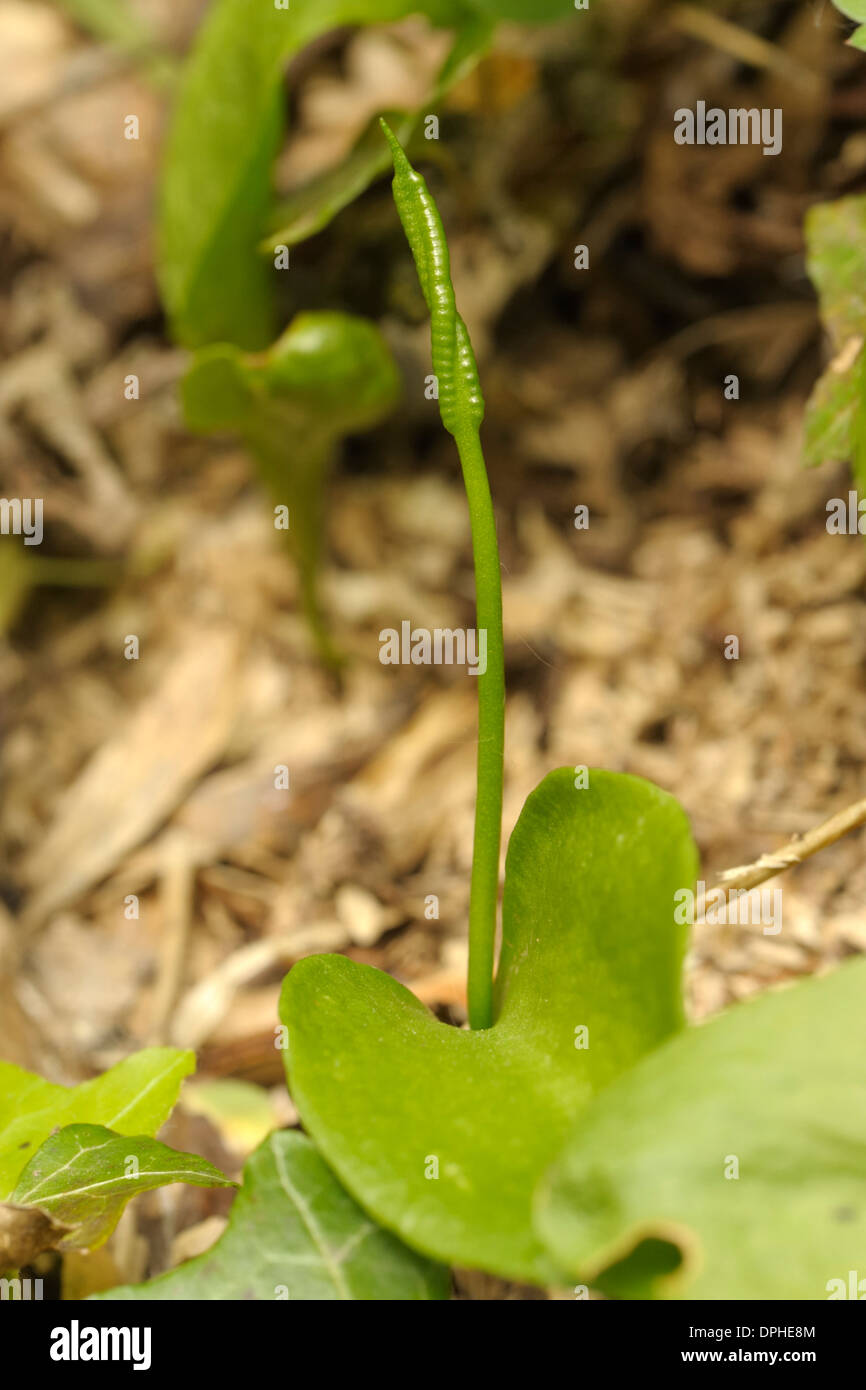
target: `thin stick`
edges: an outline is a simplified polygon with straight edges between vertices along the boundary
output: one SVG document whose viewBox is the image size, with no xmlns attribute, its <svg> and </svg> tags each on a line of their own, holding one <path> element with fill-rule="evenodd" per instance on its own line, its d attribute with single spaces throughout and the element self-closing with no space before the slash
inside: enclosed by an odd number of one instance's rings
<svg viewBox="0 0 866 1390">
<path fill-rule="evenodd" d="M 767 70 L 816 91 L 820 90 L 820 81 L 818 73 L 790 57 L 782 48 L 731 22 L 691 4 L 676 5 L 669 15 L 670 23 L 682 32 L 705 42 L 725 53 L 736 61 L 761 70 Z"/>
<path fill-rule="evenodd" d="M 712 892 L 752 888 L 806 859 L 837 841 L 852 830 L 866 823 L 866 797 L 839 812 L 803 835 L 797 836 L 780 849 L 763 855 L 754 863 L 725 870 Z"/>
</svg>

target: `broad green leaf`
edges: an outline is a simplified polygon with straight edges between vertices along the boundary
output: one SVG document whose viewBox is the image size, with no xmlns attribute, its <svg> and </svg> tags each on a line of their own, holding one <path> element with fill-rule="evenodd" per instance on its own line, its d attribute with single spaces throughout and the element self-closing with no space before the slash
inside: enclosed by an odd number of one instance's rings
<svg viewBox="0 0 866 1390">
<path fill-rule="evenodd" d="M 672 1040 L 614 1083 L 587 1111 L 538 1195 L 537 1228 L 557 1263 L 575 1277 L 626 1297 L 713 1299 L 827 1299 L 831 1281 L 863 1267 L 866 1232 L 866 963 L 861 960 L 820 978 L 762 996 Z M 672 1273 L 671 1246 L 681 1249 L 683 1263 Z"/>
<path fill-rule="evenodd" d="M 149 1136 L 123 1136 L 101 1125 L 69 1124 L 48 1138 L 24 1169 L 9 1202 L 20 1208 L 36 1208 L 66 1229 L 60 1248 L 93 1248 L 103 1243 L 112 1232 L 128 1199 L 141 1192 L 178 1182 L 210 1187 L 235 1185 L 206 1160 L 195 1155 L 177 1152 Z"/>
<path fill-rule="evenodd" d="M 343 1183 L 375 1220 L 433 1258 L 542 1283 L 555 1277 L 555 1268 L 531 1228 L 531 1198 L 534 1187 L 595 1092 L 682 1026 L 681 971 L 685 929 L 674 923 L 674 893 L 694 881 L 697 859 L 684 814 L 673 799 L 641 778 L 592 770 L 587 788 L 577 789 L 569 768 L 551 773 L 529 797 L 509 844 L 503 907 L 503 942 L 497 986 L 497 1019 L 493 1028 L 468 1032 L 444 1025 L 394 978 L 339 956 L 317 956 L 297 963 L 284 982 L 280 1013 L 289 1033 L 286 1060 L 290 1088 L 306 1127 Z"/>
<path fill-rule="evenodd" d="M 56 1127 L 77 1123 L 101 1124 L 123 1135 L 154 1134 L 166 1120 L 176 1100 L 184 1077 L 195 1069 L 194 1053 L 170 1048 L 152 1048 L 135 1053 L 95 1079 L 70 1088 L 54 1084 L 9 1063 L 0 1062 L 0 1201 L 8 1199 L 23 1168 Z"/>
<path fill-rule="evenodd" d="M 449 1295 L 449 1272 L 414 1254 L 393 1237 L 372 1224 L 336 1180 L 308 1139 L 294 1131 L 271 1133 L 245 1165 L 243 1187 L 234 1200 L 227 1230 L 209 1251 L 174 1270 L 142 1285 L 116 1288 L 98 1296 L 102 1300 L 289 1300 L 312 1301 L 359 1300 L 372 1301 L 445 1299 Z"/>
<path fill-rule="evenodd" d="M 158 271 L 163 298 L 177 339 L 191 348 L 225 340 L 249 350 L 262 349 L 275 335 L 269 266 L 256 248 L 265 232 L 272 203 L 271 170 L 284 129 L 282 74 L 288 59 L 318 35 L 338 26 L 392 21 L 414 12 L 426 13 L 437 24 L 460 23 L 471 12 L 456 0 L 318 0 L 281 9 L 260 0 L 215 0 L 202 27 L 183 77 L 167 145 L 161 193 L 158 235 Z"/>
<path fill-rule="evenodd" d="M 275 230 L 263 242 L 262 250 L 271 251 L 278 245 L 294 245 L 321 230 L 346 206 L 355 200 L 391 164 L 391 155 L 382 140 L 378 119 L 374 119 L 368 125 L 347 157 L 340 163 L 283 200 L 274 214 Z M 470 21 L 461 29 L 438 75 L 435 86 L 422 111 L 439 101 L 453 85 L 471 71 L 489 47 L 494 24 L 489 18 L 477 18 Z M 420 123 L 422 112 L 385 112 L 401 145 L 406 145 Z"/>
</svg>

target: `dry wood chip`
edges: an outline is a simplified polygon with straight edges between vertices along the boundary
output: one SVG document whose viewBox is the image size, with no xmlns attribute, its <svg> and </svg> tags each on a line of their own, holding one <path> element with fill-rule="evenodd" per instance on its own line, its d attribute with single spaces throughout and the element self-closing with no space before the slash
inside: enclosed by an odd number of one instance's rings
<svg viewBox="0 0 866 1390">
<path fill-rule="evenodd" d="M 145 840 L 167 817 L 196 779 L 218 760 L 228 741 L 237 707 L 239 638 L 235 632 L 216 628 L 193 631 L 151 695 L 147 696 L 119 731 L 96 753 L 77 779 L 62 796 L 51 826 L 24 864 L 24 874 L 33 891 L 25 916 L 30 925 L 40 924 L 55 909 L 70 902 L 111 872 L 125 854 Z"/>
</svg>

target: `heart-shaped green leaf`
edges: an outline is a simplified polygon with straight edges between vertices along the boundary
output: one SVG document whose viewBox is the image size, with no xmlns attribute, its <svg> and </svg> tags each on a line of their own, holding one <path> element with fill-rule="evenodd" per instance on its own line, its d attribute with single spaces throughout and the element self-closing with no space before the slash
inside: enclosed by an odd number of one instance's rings
<svg viewBox="0 0 866 1390">
<path fill-rule="evenodd" d="M 556 1262 L 575 1276 L 617 1296 L 707 1299 L 823 1299 L 854 1268 L 866 1276 L 866 961 L 857 961 L 820 978 L 762 996 L 670 1041 L 594 1101 L 538 1194 L 537 1226 Z M 683 1262 L 672 1274 L 671 1245 L 680 1247 Z"/>
<path fill-rule="evenodd" d="M 49 1137 L 24 1168 L 9 1202 L 20 1208 L 36 1208 L 67 1230 L 59 1243 L 62 1248 L 93 1248 L 103 1243 L 113 1230 L 127 1201 L 138 1193 L 177 1182 L 210 1187 L 235 1185 L 204 1158 L 175 1151 L 151 1137 L 120 1135 L 100 1125 L 71 1124 Z"/>
<path fill-rule="evenodd" d="M 72 1088 L 57 1085 L 8 1063 L 0 1062 L 0 1200 L 8 1199 L 23 1168 L 55 1128 L 74 1123 L 101 1124 L 123 1135 L 154 1134 L 166 1120 L 176 1100 L 183 1078 L 195 1069 L 194 1053 L 170 1048 L 152 1048 L 131 1055 L 95 1079 Z"/>
<path fill-rule="evenodd" d="M 674 799 L 644 780 L 596 770 L 580 789 L 569 768 L 551 773 L 529 797 L 509 843 L 495 1026 L 470 1033 L 444 1025 L 394 978 L 339 956 L 310 957 L 294 967 L 284 983 L 280 1014 L 289 1031 L 286 1062 L 291 1092 L 308 1129 L 330 1165 L 366 1210 L 411 1245 L 435 1258 L 529 1280 L 548 1281 L 556 1272 L 531 1227 L 531 1191 L 593 1094 L 682 1026 L 681 967 L 686 930 L 674 923 L 674 893 L 694 882 L 697 858 L 684 814 Z"/>
<path fill-rule="evenodd" d="M 408 1300 L 444 1299 L 449 1295 L 449 1272 L 415 1254 L 390 1235 L 374 1226 L 342 1188 L 309 1141 L 297 1132 L 271 1133 L 245 1165 L 243 1186 L 233 1204 L 228 1228 L 212 1249 L 176 1269 L 145 1284 L 116 1288 L 98 1296 L 104 1300 Z"/>
</svg>

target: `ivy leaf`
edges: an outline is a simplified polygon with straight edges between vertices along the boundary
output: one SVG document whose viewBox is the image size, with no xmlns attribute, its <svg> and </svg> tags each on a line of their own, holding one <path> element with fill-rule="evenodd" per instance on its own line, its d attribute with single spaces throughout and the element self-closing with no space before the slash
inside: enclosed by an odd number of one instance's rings
<svg viewBox="0 0 866 1390">
<path fill-rule="evenodd" d="M 837 349 L 841 348 L 852 336 L 862 336 L 866 330 L 866 196 L 858 195 L 814 206 L 809 210 L 805 222 L 808 272 L 819 294 L 822 317 Z"/>
<path fill-rule="evenodd" d="M 503 907 L 503 941 L 497 984 L 497 1017 L 493 1028 L 468 1032 L 441 1023 L 406 989 L 387 974 L 339 956 L 312 956 L 293 967 L 283 986 L 280 1015 L 288 1030 L 286 1061 L 290 1090 L 306 1127 L 341 1181 L 374 1218 L 418 1250 L 441 1260 L 530 1281 L 549 1282 L 557 1272 L 531 1227 L 532 1192 L 594 1094 L 682 1026 L 681 969 L 686 929 L 674 923 L 674 893 L 696 877 L 696 855 L 683 811 L 671 797 L 638 777 L 590 771 L 588 788 L 576 789 L 571 769 L 552 772 L 528 798 L 509 844 Z"/>
<path fill-rule="evenodd" d="M 675 1038 L 616 1082 L 594 1102 L 543 1185 L 538 1199 L 537 1228 L 555 1261 L 575 1277 L 618 1296 L 705 1299 L 826 1299 L 832 1279 L 847 1279 L 849 1269 L 862 1268 L 866 1226 L 866 1078 L 862 1061 L 866 1047 L 866 961 L 860 960 L 831 973 L 736 1006 L 718 1018 Z"/>
<path fill-rule="evenodd" d="M 0 1062 L 0 1201 L 8 1199 L 23 1168 L 55 1128 L 73 1123 L 101 1124 L 123 1135 L 154 1134 L 166 1120 L 176 1100 L 183 1078 L 195 1069 L 194 1053 L 170 1048 L 152 1048 L 135 1053 L 93 1080 L 71 1088 L 54 1084 L 9 1063 Z"/>
<path fill-rule="evenodd" d="M 116 1288 L 98 1296 L 104 1300 L 349 1300 L 422 1300 L 447 1298 L 450 1284 L 448 1271 L 418 1256 L 369 1221 L 336 1180 L 308 1139 L 294 1131 L 273 1132 L 258 1148 L 245 1165 L 243 1187 L 235 1199 L 227 1229 L 211 1250 L 146 1284 Z"/>
<path fill-rule="evenodd" d="M 804 462 L 810 468 L 829 462 L 850 461 L 854 452 L 854 424 L 860 401 L 859 373 L 863 356 L 860 342 L 852 340 L 853 358 L 850 351 L 846 351 L 829 364 L 813 388 L 806 408 L 804 432 Z"/>
<path fill-rule="evenodd" d="M 65 1228 L 59 1244 L 60 1248 L 93 1248 L 103 1243 L 113 1230 L 127 1201 L 138 1193 L 177 1182 L 209 1187 L 236 1186 L 210 1163 L 199 1156 L 175 1151 L 151 1137 L 120 1135 L 101 1125 L 71 1124 L 49 1137 L 23 1170 L 9 1202 L 18 1208 L 37 1209 L 57 1226 Z"/>
<path fill-rule="evenodd" d="M 272 205 L 271 170 L 284 129 L 282 74 L 288 59 L 320 34 L 341 25 L 389 22 L 420 11 L 437 24 L 461 23 L 470 12 L 459 0 L 324 0 L 279 9 L 268 0 L 215 0 L 200 31 L 185 70 L 167 144 L 160 200 L 157 264 L 161 290 L 177 339 L 189 348 L 226 340 L 248 350 L 262 349 L 275 335 L 269 264 L 258 251 Z"/>
<path fill-rule="evenodd" d="M 866 433 L 866 420 L 861 381 L 863 370 L 862 348 L 866 327 L 866 196 L 853 196 L 811 208 L 805 222 L 808 272 L 819 294 L 821 315 L 834 347 L 834 357 L 818 381 L 807 406 L 805 421 L 805 461 L 810 467 L 827 461 L 854 457 L 856 474 L 862 480 L 866 471 L 863 438 Z"/>
</svg>

